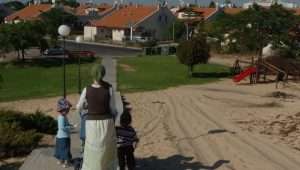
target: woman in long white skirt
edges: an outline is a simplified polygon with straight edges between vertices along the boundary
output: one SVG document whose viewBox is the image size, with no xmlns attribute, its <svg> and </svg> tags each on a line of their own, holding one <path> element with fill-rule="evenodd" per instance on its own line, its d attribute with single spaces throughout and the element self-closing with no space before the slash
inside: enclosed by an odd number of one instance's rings
<svg viewBox="0 0 300 170">
<path fill-rule="evenodd" d="M 86 137 L 84 149 L 83 161 L 82 170 L 116 170 L 118 165 L 117 155 L 117 151 L 116 136 L 114 122 L 113 118 L 116 117 L 116 112 L 114 108 L 113 91 L 111 85 L 103 81 L 103 78 L 105 74 L 105 70 L 103 66 L 99 65 L 95 65 L 92 70 L 92 74 L 94 79 L 94 83 L 90 86 L 88 86 L 84 89 L 82 93 L 79 101 L 77 105 L 77 108 L 80 112 L 83 108 L 84 103 L 86 102 L 88 106 L 88 113 L 86 117 Z"/>
</svg>

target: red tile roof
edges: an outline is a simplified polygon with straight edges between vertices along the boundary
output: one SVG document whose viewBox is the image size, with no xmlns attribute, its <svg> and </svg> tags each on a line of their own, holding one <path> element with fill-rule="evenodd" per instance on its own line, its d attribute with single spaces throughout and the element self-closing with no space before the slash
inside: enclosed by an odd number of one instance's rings
<svg viewBox="0 0 300 170">
<path fill-rule="evenodd" d="M 300 16 L 300 8 L 296 8 L 292 10 L 296 13 L 293 14 L 298 15 Z"/>
<path fill-rule="evenodd" d="M 158 7 L 154 6 L 141 6 L 143 5 L 137 6 L 134 5 L 130 6 L 124 6 L 121 8 L 114 11 L 109 15 L 99 20 L 93 21 L 91 23 L 92 26 L 100 27 L 115 28 L 129 28 L 131 24 L 134 25 L 140 22 L 149 16 L 150 16 L 155 13 L 158 9 Z"/>
<path fill-rule="evenodd" d="M 108 4 L 102 4 L 94 6 L 93 5 L 85 4 L 81 4 L 80 6 L 76 8 L 76 15 L 78 16 L 82 16 L 87 15 L 86 10 L 90 8 L 94 8 L 98 9 L 98 13 L 100 13 L 104 12 L 109 9 L 113 7 L 112 6 Z"/>
<path fill-rule="evenodd" d="M 243 11 L 243 9 L 241 8 L 225 8 L 223 11 L 227 14 L 234 15 L 239 13 Z"/>
<path fill-rule="evenodd" d="M 216 8 L 207 8 L 197 7 L 193 7 L 192 9 L 192 13 L 193 12 L 199 15 L 199 17 L 196 17 L 196 19 L 202 17 L 205 19 L 209 18 L 210 16 L 214 14 L 217 10 Z M 177 14 L 181 12 L 184 12 L 190 9 L 188 8 L 182 8 L 178 10 L 177 13 Z"/>
<path fill-rule="evenodd" d="M 7 21 L 11 21 L 16 19 L 21 20 L 34 20 L 38 18 L 40 14 L 47 11 L 51 9 L 52 6 L 49 4 L 41 4 L 37 5 L 31 5 L 24 8 L 16 12 L 11 15 L 8 16 L 4 19 Z"/>
<path fill-rule="evenodd" d="M 199 13 L 206 19 L 208 18 L 218 10 L 215 8 L 205 8 L 195 7 L 194 9 L 193 7 L 193 12 Z"/>
</svg>

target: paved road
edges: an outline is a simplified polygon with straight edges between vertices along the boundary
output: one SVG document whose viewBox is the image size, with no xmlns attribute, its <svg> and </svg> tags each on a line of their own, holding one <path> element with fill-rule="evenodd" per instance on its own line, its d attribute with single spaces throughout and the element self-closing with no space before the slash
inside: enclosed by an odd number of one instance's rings
<svg viewBox="0 0 300 170">
<path fill-rule="evenodd" d="M 101 57 L 114 57 L 135 56 L 141 53 L 143 51 L 140 49 L 133 49 L 120 47 L 103 45 L 87 44 L 82 44 L 78 45 L 77 43 L 73 42 L 66 42 L 66 48 L 69 50 L 79 50 L 77 49 L 83 50 L 87 50 L 95 52 L 95 53 Z"/>
</svg>

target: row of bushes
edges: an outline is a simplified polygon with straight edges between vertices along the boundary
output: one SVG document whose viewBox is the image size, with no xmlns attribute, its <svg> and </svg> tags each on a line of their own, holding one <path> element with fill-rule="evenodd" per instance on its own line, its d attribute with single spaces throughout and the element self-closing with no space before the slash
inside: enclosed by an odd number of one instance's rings
<svg viewBox="0 0 300 170">
<path fill-rule="evenodd" d="M 51 117 L 45 115 L 38 111 L 33 114 L 25 114 L 20 112 L 5 110 L 0 110 L 0 158 L 17 156 L 24 155 L 29 153 L 36 147 L 37 147 L 39 142 L 44 134 L 55 134 L 57 128 L 57 124 L 55 120 Z"/>
<path fill-rule="evenodd" d="M 144 50 L 144 55 L 172 55 L 176 54 L 176 47 L 172 46 L 168 47 L 169 46 L 161 47 L 157 46 L 159 47 L 145 47 Z"/>
</svg>

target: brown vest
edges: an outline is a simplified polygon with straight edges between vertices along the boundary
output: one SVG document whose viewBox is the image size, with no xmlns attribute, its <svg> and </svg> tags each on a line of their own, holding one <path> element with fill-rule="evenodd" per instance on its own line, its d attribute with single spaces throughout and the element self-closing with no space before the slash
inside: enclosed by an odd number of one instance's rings
<svg viewBox="0 0 300 170">
<path fill-rule="evenodd" d="M 86 119 L 89 120 L 101 120 L 108 119 L 112 118 L 112 115 L 110 111 L 110 107 L 109 102 L 110 104 L 110 99 L 109 86 L 105 85 L 106 86 L 101 85 L 101 87 L 97 88 L 90 86 L 87 87 L 86 95 L 86 99 L 88 104 L 88 113 Z"/>
</svg>

